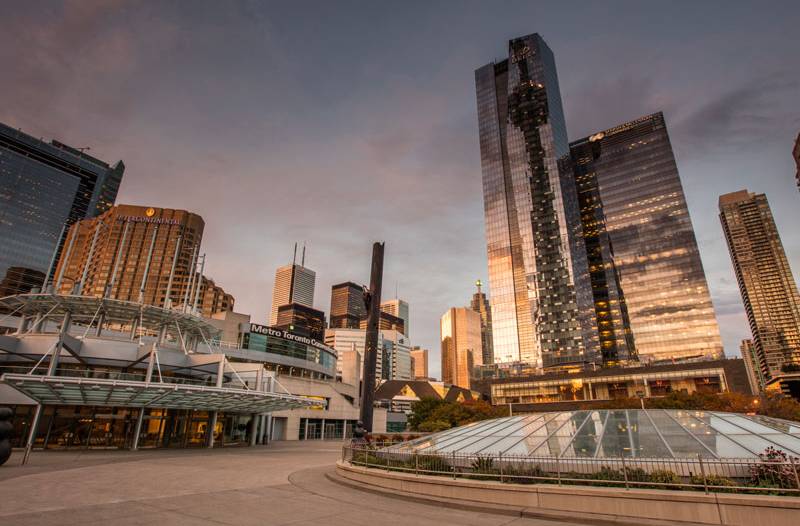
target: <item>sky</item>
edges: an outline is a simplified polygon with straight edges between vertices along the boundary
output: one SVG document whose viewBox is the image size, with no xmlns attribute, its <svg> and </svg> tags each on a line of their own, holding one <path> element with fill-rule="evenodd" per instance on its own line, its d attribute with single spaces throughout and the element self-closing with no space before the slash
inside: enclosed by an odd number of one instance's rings
<svg viewBox="0 0 800 526">
<path fill-rule="evenodd" d="M 266 322 L 276 268 L 291 261 L 294 242 L 307 245 L 306 265 L 317 272 L 315 307 L 328 311 L 331 285 L 344 281 L 368 282 L 372 241 L 385 240 L 384 299 L 400 294 L 411 306 L 410 335 L 413 343 L 431 349 L 431 375 L 439 376 L 439 318 L 449 307 L 467 305 L 477 278 L 487 281 L 481 176 L 473 70 L 506 56 L 509 38 L 540 32 L 555 54 L 570 140 L 658 111 L 665 114 L 727 354 L 734 356 L 749 330 L 717 214 L 718 195 L 743 188 L 767 194 L 795 277 L 800 269 L 800 193 L 795 185 L 791 147 L 800 127 L 800 11 L 795 2 L 440 2 L 92 1 L 4 0 L 0 28 L 0 121 L 36 136 L 57 139 L 112 163 L 122 158 L 127 167 L 117 203 L 186 209 L 205 218 L 206 273 L 236 298 L 236 311 L 250 313 L 254 322 Z"/>
</svg>

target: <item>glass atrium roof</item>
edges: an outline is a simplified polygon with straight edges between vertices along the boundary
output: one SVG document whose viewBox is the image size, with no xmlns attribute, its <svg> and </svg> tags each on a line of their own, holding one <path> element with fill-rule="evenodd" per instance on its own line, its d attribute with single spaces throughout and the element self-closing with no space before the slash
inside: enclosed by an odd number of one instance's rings
<svg viewBox="0 0 800 526">
<path fill-rule="evenodd" d="M 707 411 L 629 409 L 625 410 L 591 410 L 529 414 L 483 421 L 452 429 L 393 446 L 388 450 L 405 452 L 489 455 L 495 456 L 499 454 L 538 457 L 582 457 L 695 458 L 699 455 L 706 458 L 741 458 L 756 457 L 770 446 L 792 455 L 800 455 L 800 423 L 767 417 Z"/>
</svg>

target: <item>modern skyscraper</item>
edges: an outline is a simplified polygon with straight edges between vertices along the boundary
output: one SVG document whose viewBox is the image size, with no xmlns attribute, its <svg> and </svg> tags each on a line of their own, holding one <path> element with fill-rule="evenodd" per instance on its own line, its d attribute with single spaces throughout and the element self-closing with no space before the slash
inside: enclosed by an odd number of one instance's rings
<svg viewBox="0 0 800 526">
<path fill-rule="evenodd" d="M 302 305 L 295 303 L 279 306 L 275 327 L 320 341 L 324 341 L 325 329 L 325 316 L 324 312 Z"/>
<path fill-rule="evenodd" d="M 429 378 L 429 369 L 428 365 L 429 353 L 428 349 L 424 349 L 420 347 L 416 346 L 411 349 L 411 354 L 413 366 L 413 376 L 415 380 L 420 380 Z"/>
<path fill-rule="evenodd" d="M 376 370 L 376 381 L 401 379 L 410 380 L 413 374 L 411 367 L 411 343 L 400 331 L 388 329 L 386 330 L 379 330 L 378 339 Z M 343 377 L 347 376 L 347 369 L 342 360 L 347 355 L 349 359 L 356 355 L 358 360 L 363 360 L 366 329 L 333 328 L 325 331 L 325 344 L 335 349 L 340 360 L 337 364 L 337 369 L 339 376 Z M 359 370 L 359 376 L 363 375 L 363 370 Z"/>
<path fill-rule="evenodd" d="M 796 181 L 799 190 L 800 188 L 800 134 L 799 132 L 794 145 L 793 151 L 793 155 L 796 166 Z"/>
<path fill-rule="evenodd" d="M 290 264 L 278 268 L 276 271 L 269 325 L 275 325 L 277 322 L 278 308 L 283 305 L 294 303 L 313 308 L 315 281 L 315 272 L 305 267 L 305 246 L 300 266 L 295 261 Z"/>
<path fill-rule="evenodd" d="M 570 172 L 569 149 L 553 53 L 537 33 L 509 41 L 509 59 L 486 65 L 475 71 L 483 181 L 494 353 L 495 362 L 523 361 L 541 367 L 597 360 L 598 340 L 592 337 L 596 325 L 574 182 Z"/>
<path fill-rule="evenodd" d="M 752 339 L 746 339 L 741 341 L 740 347 L 740 351 L 747 374 L 749 383 L 753 394 L 759 393 L 764 391 L 766 384 L 766 380 L 764 376 L 760 365 L 760 361 L 757 355 Z"/>
<path fill-rule="evenodd" d="M 493 351 L 491 309 L 485 294 L 481 291 L 482 281 L 476 280 L 477 291 L 473 296 L 469 307 L 480 314 L 481 318 L 482 359 L 483 364 L 494 364 Z"/>
<path fill-rule="evenodd" d="M 409 324 L 410 320 L 409 313 L 409 306 L 406 301 L 398 299 L 392 299 L 387 301 L 382 302 L 380 306 L 380 310 L 391 315 L 399 318 L 403 320 L 403 330 L 401 331 L 405 336 L 409 336 Z"/>
<path fill-rule="evenodd" d="M 5 295 L 28 292 L 35 287 L 41 287 L 53 260 L 54 251 L 63 244 L 64 235 L 71 225 L 82 219 L 94 217 L 108 210 L 114 203 L 121 182 L 125 167 L 120 160 L 113 166 L 86 154 L 82 149 L 76 149 L 54 140 L 48 143 L 0 123 L 0 248 L 0 281 Z"/>
<path fill-rule="evenodd" d="M 330 328 L 359 328 L 360 321 L 365 318 L 367 314 L 364 303 L 363 286 L 350 282 L 337 284 L 332 286 L 331 294 L 330 313 Z"/>
<path fill-rule="evenodd" d="M 791 364 L 800 365 L 800 296 L 780 239 L 766 196 L 742 190 L 720 196 L 719 202 L 720 217 L 753 337 L 754 353 L 763 376 L 767 381 L 781 373 L 784 366 Z"/>
<path fill-rule="evenodd" d="M 214 313 L 233 309 L 235 299 L 196 269 L 199 260 L 203 258 L 199 253 L 204 227 L 203 218 L 188 211 L 118 204 L 98 217 L 79 221 L 73 225 L 66 236 L 64 249 L 53 276 L 54 290 L 62 294 L 78 294 L 97 297 L 101 296 L 169 308 L 195 309 L 208 318 Z"/>
<path fill-rule="evenodd" d="M 397 331 L 401 334 L 405 335 L 404 328 L 404 321 L 400 318 L 383 311 L 379 313 L 378 329 L 383 330 L 393 330 Z M 359 323 L 359 329 L 366 329 L 368 324 L 368 320 L 365 316 Z"/>
<path fill-rule="evenodd" d="M 471 388 L 472 370 L 474 366 L 482 365 L 481 321 L 480 314 L 471 309 L 463 307 L 449 309 L 441 318 L 441 361 L 442 378 L 444 382 L 468 389 Z"/>
<path fill-rule="evenodd" d="M 723 353 L 718 327 L 695 237 L 663 115 L 659 112 L 620 125 L 574 142 L 570 146 L 578 192 L 602 352 L 606 363 L 634 359 L 637 355 L 644 361 L 681 359 L 692 357 L 721 357 Z"/>
</svg>

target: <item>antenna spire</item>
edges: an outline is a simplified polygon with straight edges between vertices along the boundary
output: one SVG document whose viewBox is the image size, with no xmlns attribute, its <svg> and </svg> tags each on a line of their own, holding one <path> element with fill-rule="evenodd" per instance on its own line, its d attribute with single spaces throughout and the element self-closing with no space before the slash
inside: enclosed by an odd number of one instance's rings
<svg viewBox="0 0 800 526">
<path fill-rule="evenodd" d="M 295 242 L 294 246 L 293 261 L 293 265 L 297 264 L 296 263 L 297 247 L 297 242 Z"/>
</svg>

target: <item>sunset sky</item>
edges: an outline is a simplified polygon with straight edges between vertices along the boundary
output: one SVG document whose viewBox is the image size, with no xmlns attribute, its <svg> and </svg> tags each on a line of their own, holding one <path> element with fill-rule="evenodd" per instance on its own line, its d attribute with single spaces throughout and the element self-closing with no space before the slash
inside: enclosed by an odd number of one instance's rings
<svg viewBox="0 0 800 526">
<path fill-rule="evenodd" d="M 431 374 L 439 376 L 439 317 L 448 307 L 468 304 L 476 277 L 487 281 L 479 148 L 473 72 L 477 67 L 505 56 L 509 38 L 540 32 L 555 54 L 570 140 L 660 110 L 665 114 L 727 353 L 738 356 L 738 342 L 750 334 L 717 214 L 718 195 L 743 188 L 767 194 L 796 277 L 800 269 L 800 193 L 795 183 L 791 148 L 800 126 L 800 10 L 795 2 L 394 2 L 178 2 L 94 1 L 52 2 L 4 0 L 0 26 L 0 121 L 37 136 L 55 138 L 112 163 L 121 158 L 128 167 L 117 202 L 186 209 L 204 216 L 208 275 L 236 297 L 236 311 L 252 314 L 253 322 L 266 322 L 275 268 L 290 261 L 294 242 L 307 243 L 307 266 L 317 271 L 316 308 L 328 311 L 332 284 L 348 280 L 367 283 L 372 240 L 386 240 L 385 300 L 398 292 L 411 306 L 411 341 L 431 349 Z"/>
</svg>

